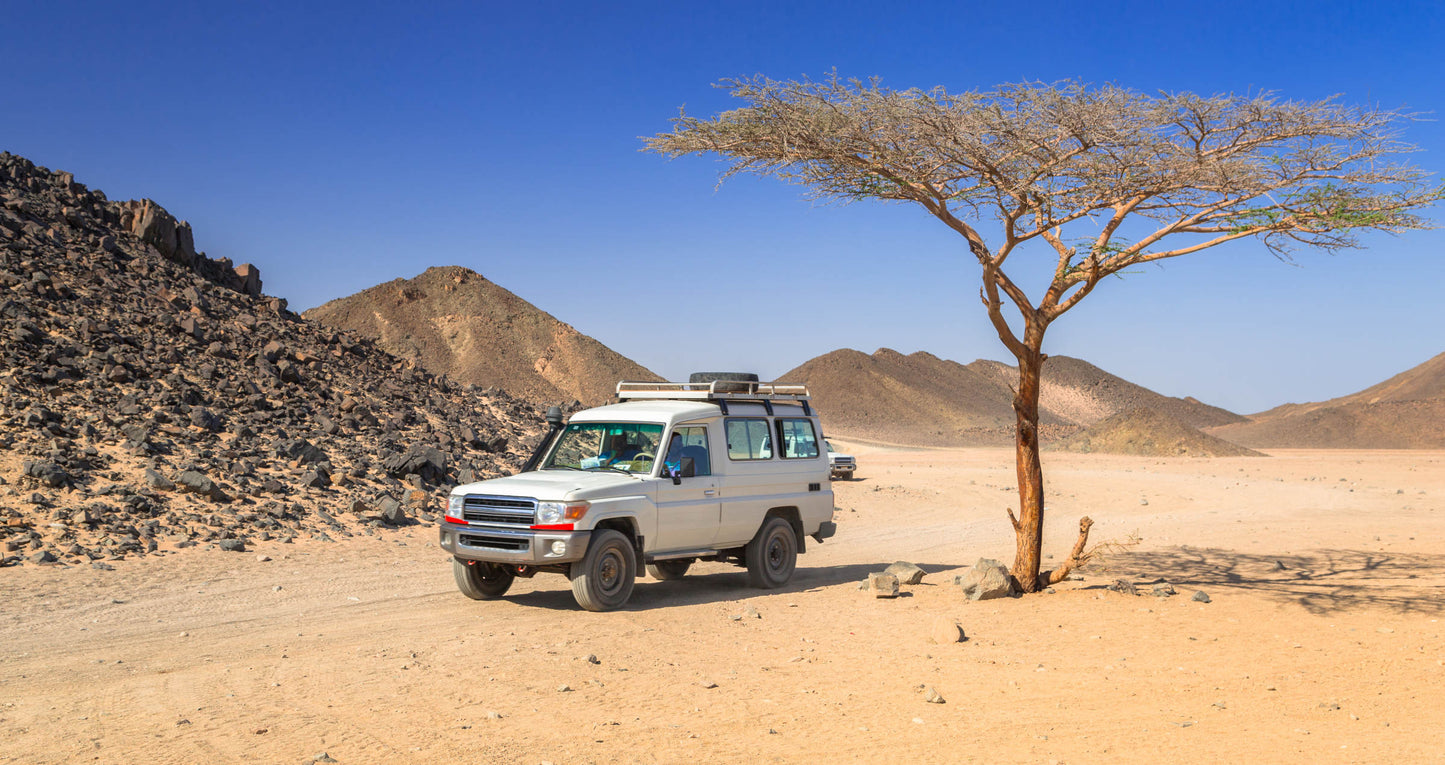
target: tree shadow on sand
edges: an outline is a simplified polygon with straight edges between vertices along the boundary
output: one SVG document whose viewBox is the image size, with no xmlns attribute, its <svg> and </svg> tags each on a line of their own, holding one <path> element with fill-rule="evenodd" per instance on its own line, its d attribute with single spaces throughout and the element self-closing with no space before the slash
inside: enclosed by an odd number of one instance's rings
<svg viewBox="0 0 1445 765">
<path fill-rule="evenodd" d="M 1295 603 L 1318 615 L 1378 608 L 1399 613 L 1445 613 L 1445 556 L 1330 549 L 1283 555 L 1247 554 L 1232 550 L 1184 546 L 1162 550 L 1118 553 L 1110 557 L 1105 568 L 1092 568 L 1092 574 L 1116 578 L 1128 574 L 1144 579 L 1159 577 L 1178 587 L 1247 589 L 1277 601 Z"/>
</svg>

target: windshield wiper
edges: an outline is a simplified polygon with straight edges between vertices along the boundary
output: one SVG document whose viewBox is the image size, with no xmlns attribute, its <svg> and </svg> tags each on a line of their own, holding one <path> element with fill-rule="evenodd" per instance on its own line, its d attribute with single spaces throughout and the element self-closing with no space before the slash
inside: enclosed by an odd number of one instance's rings
<svg viewBox="0 0 1445 765">
<path fill-rule="evenodd" d="M 543 470 L 552 469 L 564 469 L 578 471 L 582 471 L 582 468 L 568 465 L 550 465 L 543 468 Z"/>
</svg>

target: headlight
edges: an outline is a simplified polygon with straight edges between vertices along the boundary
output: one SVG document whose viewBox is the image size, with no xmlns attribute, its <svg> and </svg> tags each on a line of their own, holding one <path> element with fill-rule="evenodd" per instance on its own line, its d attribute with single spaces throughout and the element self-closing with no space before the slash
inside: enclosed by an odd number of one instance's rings
<svg viewBox="0 0 1445 765">
<path fill-rule="evenodd" d="M 448 502 L 447 515 L 456 518 L 461 518 L 463 512 L 465 495 L 449 495 Z"/>
<path fill-rule="evenodd" d="M 578 520 L 584 516 L 589 508 L 589 503 L 585 502 L 540 502 L 537 507 L 537 525 L 556 525 Z"/>
</svg>

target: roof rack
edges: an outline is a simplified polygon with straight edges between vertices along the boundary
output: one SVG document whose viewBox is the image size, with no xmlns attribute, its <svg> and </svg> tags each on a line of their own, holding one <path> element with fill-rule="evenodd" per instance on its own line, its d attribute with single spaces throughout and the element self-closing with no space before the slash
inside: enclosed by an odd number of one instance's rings
<svg viewBox="0 0 1445 765">
<path fill-rule="evenodd" d="M 810 395 L 805 385 L 788 383 L 714 380 L 706 383 L 652 382 L 620 381 L 616 391 L 619 402 L 634 400 L 699 400 L 717 403 L 724 414 L 728 414 L 727 403 L 762 403 L 770 416 L 774 402 L 792 402 L 800 404 L 806 416 L 811 414 Z"/>
</svg>

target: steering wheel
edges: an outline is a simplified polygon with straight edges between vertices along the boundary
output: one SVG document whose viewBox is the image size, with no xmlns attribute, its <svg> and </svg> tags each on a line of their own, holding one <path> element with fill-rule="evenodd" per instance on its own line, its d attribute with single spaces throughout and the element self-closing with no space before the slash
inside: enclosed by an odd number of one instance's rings
<svg viewBox="0 0 1445 765">
<path fill-rule="evenodd" d="M 631 461 L 635 462 L 640 461 L 655 461 L 655 454 L 643 452 L 640 452 L 632 457 Z"/>
</svg>

